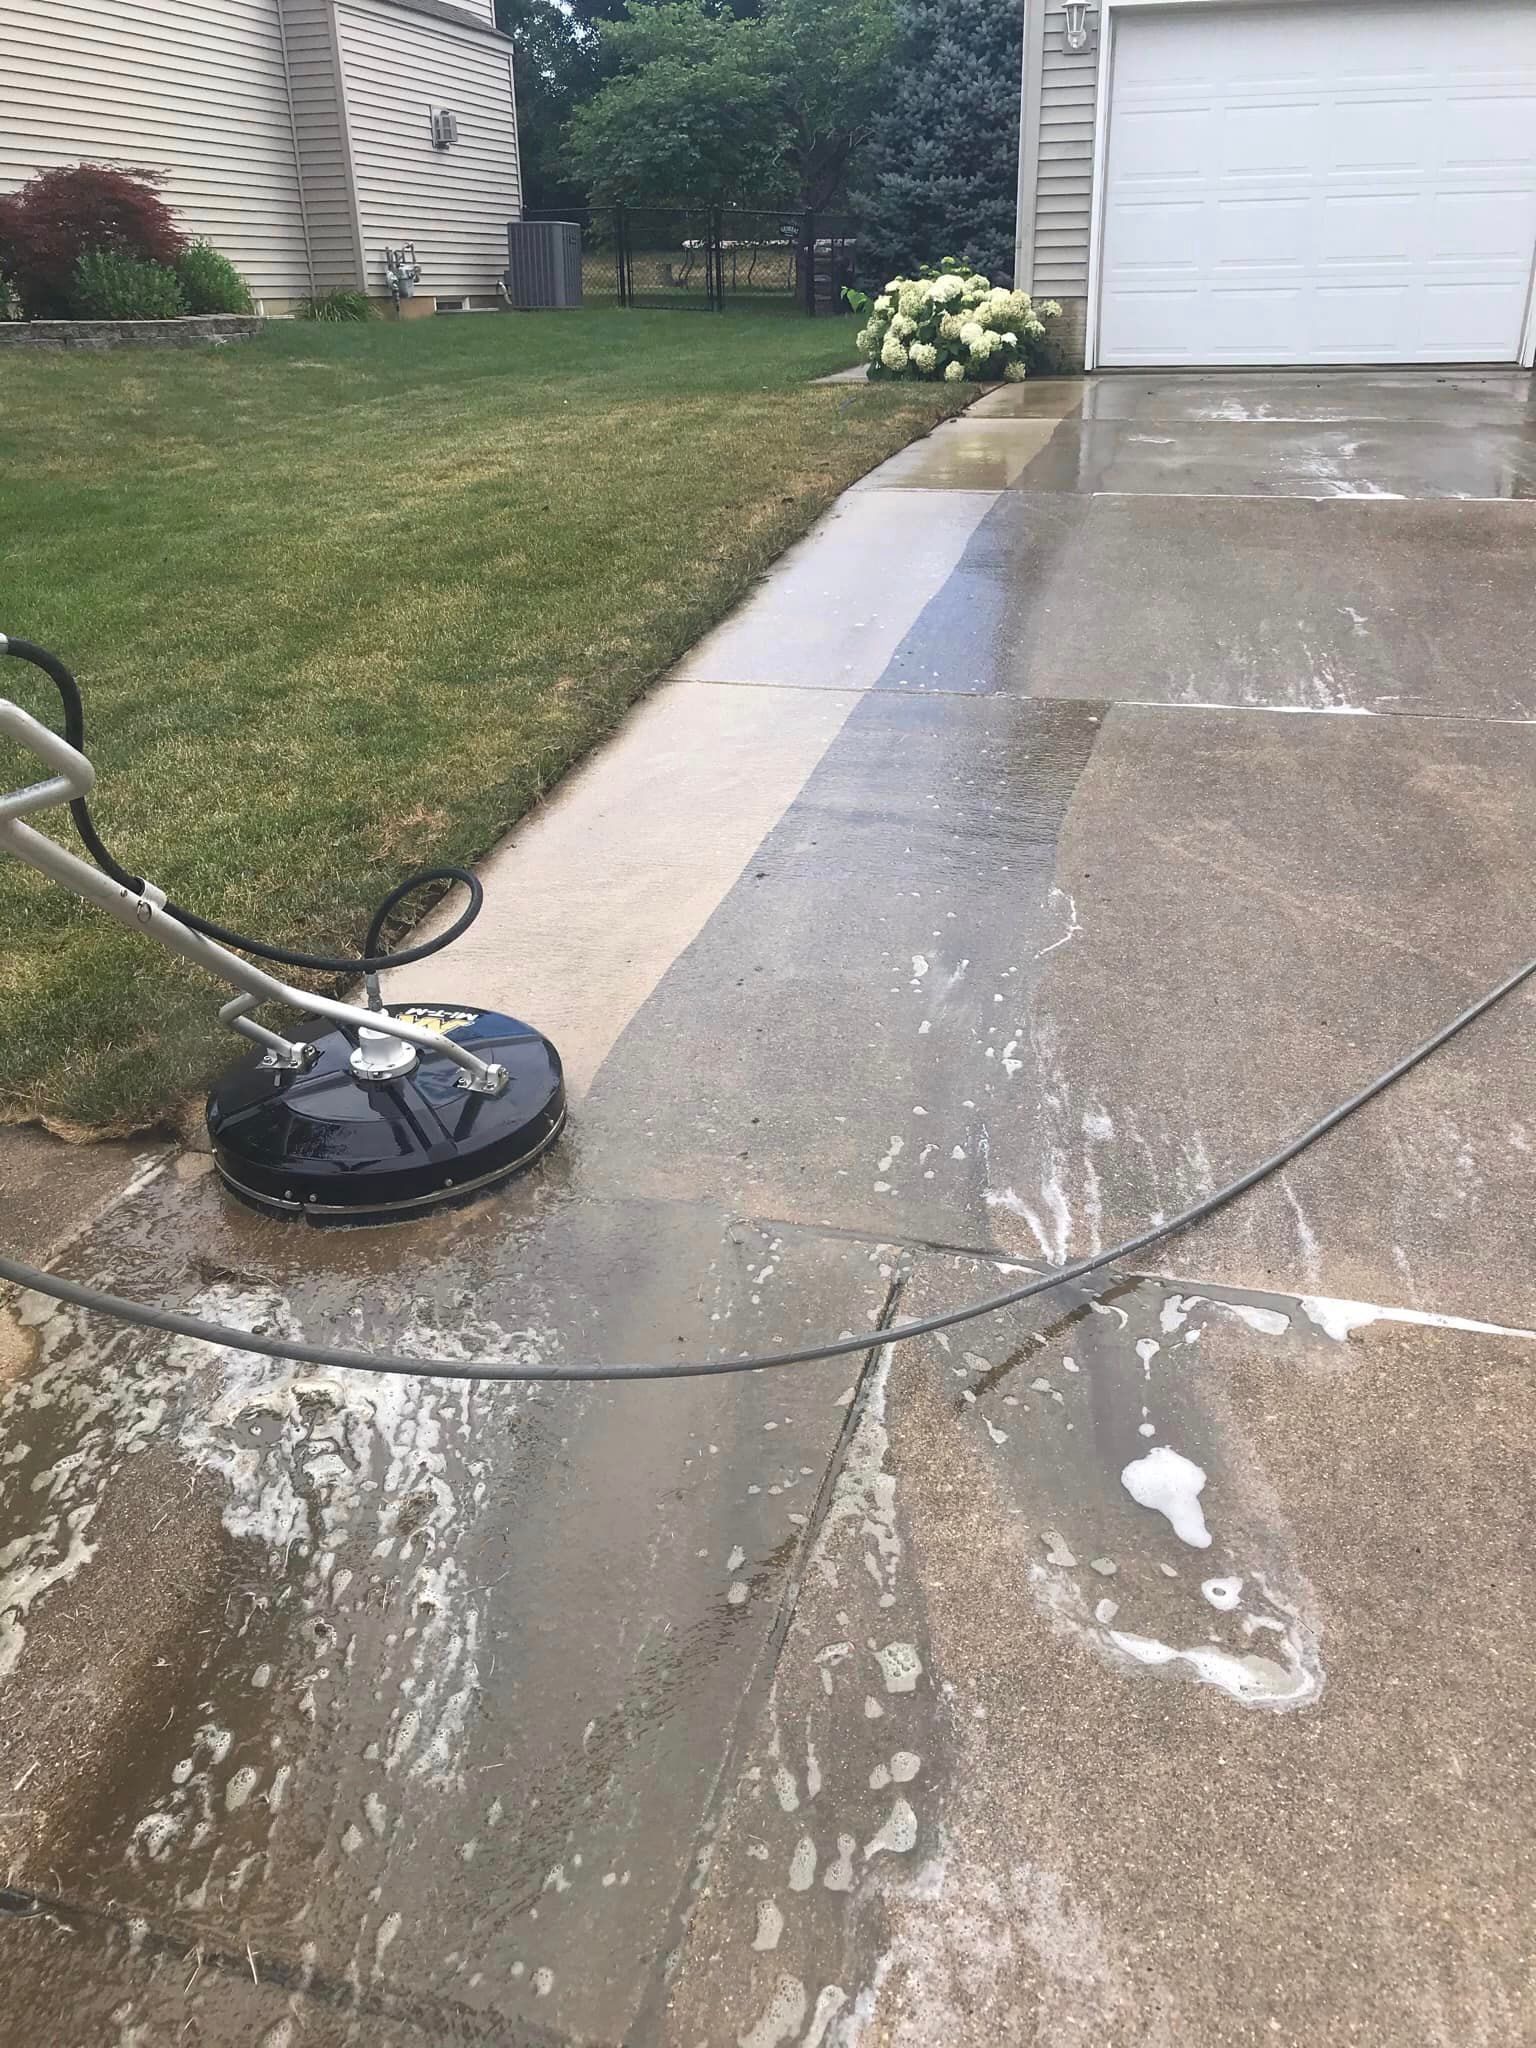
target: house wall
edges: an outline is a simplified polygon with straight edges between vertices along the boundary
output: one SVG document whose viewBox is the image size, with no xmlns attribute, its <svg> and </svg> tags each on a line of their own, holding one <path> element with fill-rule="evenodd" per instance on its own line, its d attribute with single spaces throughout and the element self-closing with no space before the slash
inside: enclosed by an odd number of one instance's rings
<svg viewBox="0 0 1536 2048">
<path fill-rule="evenodd" d="M 40 170 L 87 160 L 157 168 L 169 174 L 163 194 L 185 232 L 209 239 L 234 262 L 260 296 L 281 301 L 310 289 L 277 0 L 23 0 L 0 6 L 0 189 L 13 189 Z"/>
<path fill-rule="evenodd" d="M 1098 59 L 1096 48 L 1075 55 L 1064 47 L 1064 16 L 1058 8 L 1044 10 L 1038 114 L 1039 136 L 1034 195 L 1033 291 L 1040 296 L 1062 300 L 1083 298 L 1087 292 Z"/>
<path fill-rule="evenodd" d="M 510 44 L 499 36 L 381 0 L 341 0 L 337 17 L 367 289 L 384 293 L 383 249 L 413 241 L 422 272 L 422 295 L 492 297 L 507 261 L 506 226 L 521 210 Z M 461 139 L 447 151 L 431 145 L 430 114 L 437 107 L 457 114 Z"/>
</svg>

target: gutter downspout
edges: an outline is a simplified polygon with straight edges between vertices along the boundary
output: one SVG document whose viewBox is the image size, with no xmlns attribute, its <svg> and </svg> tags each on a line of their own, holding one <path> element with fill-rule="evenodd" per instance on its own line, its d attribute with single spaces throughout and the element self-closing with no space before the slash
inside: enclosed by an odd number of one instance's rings
<svg viewBox="0 0 1536 2048">
<path fill-rule="evenodd" d="M 306 272 L 311 300 L 317 295 L 312 243 L 305 189 L 305 172 L 294 102 L 293 85 L 286 31 L 286 13 L 288 0 L 275 0 L 280 49 L 293 150 L 301 230 L 304 248 Z"/>
</svg>

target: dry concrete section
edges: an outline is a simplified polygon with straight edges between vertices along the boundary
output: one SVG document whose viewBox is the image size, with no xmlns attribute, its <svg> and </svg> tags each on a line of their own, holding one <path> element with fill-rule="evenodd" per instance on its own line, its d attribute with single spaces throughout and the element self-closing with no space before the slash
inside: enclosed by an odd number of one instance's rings
<svg viewBox="0 0 1536 2048">
<path fill-rule="evenodd" d="M 1500 2044 L 1532 2035 L 1531 1590 L 1522 1568 L 1536 1303 L 1526 1252 L 1536 1108 L 1521 996 L 1248 1201 L 1126 1274 L 889 1352 L 878 1331 L 1101 1247 L 1211 1191 L 1535 952 L 1522 852 L 1530 783 L 1528 385 L 1504 376 L 1067 379 L 1001 392 L 867 480 L 494 860 L 476 939 L 396 989 L 501 1005 L 549 1029 L 570 1053 L 577 1112 L 558 1151 L 495 1202 L 373 1234 L 301 1231 L 233 1209 L 194 1166 L 151 1174 L 57 1255 L 68 1272 L 238 1323 L 508 1366 L 726 1356 L 847 1333 L 849 1358 L 776 1376 L 588 1387 L 372 1379 L 279 1365 L 17 1305 L 0 1418 L 0 1987 L 19 2045 L 604 2043 L 631 2048 Z"/>
</svg>

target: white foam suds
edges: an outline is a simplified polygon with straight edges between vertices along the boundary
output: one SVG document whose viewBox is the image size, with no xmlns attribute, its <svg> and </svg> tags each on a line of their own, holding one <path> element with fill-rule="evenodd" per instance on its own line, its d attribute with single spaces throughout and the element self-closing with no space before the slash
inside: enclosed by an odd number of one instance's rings
<svg viewBox="0 0 1536 2048">
<path fill-rule="evenodd" d="M 1212 1540 L 1198 1499 L 1208 1477 L 1203 1469 L 1168 1445 L 1157 1445 L 1142 1457 L 1127 1464 L 1121 1474 L 1122 1484 L 1137 1504 L 1162 1514 L 1180 1539 L 1193 1547 L 1208 1548 Z"/>
<path fill-rule="evenodd" d="M 897 1798 L 893 1803 L 891 1811 L 883 1825 L 864 1847 L 863 1856 L 866 1861 L 881 1853 L 907 1854 L 915 1847 L 917 1838 L 917 1820 L 914 1810 L 905 1798 Z"/>
<path fill-rule="evenodd" d="M 809 1889 L 814 1881 L 817 1864 L 817 1851 L 813 1838 L 807 1834 L 800 1837 L 792 1854 L 788 1875 L 789 1888 L 796 1892 L 802 1892 Z"/>
<path fill-rule="evenodd" d="M 847 2003 L 847 1994 L 841 1986 L 830 1985 L 823 1988 L 818 1997 L 809 2028 L 803 2038 L 801 2048 L 831 2048 L 832 2037 L 828 2030 Z"/>
<path fill-rule="evenodd" d="M 799 2033 L 807 2011 L 807 1996 L 803 1982 L 786 1974 L 780 1976 L 767 2007 L 755 2024 L 738 2036 L 739 2048 L 778 2048 Z"/>
<path fill-rule="evenodd" d="M 1202 1596 L 1216 1609 L 1223 1612 L 1230 1612 L 1239 1606 L 1244 1580 L 1239 1576 L 1208 1579 L 1201 1584 Z"/>
<path fill-rule="evenodd" d="M 1305 1296 L 1300 1298 L 1300 1306 L 1309 1319 L 1335 1341 L 1344 1342 L 1354 1330 L 1379 1321 L 1449 1329 L 1471 1333 L 1536 1339 L 1536 1331 L 1518 1326 L 1507 1326 L 1468 1318 L 1330 1297 Z"/>
<path fill-rule="evenodd" d="M 1248 1303 L 1215 1300 L 1210 1304 L 1220 1312 L 1231 1316 L 1257 1332 L 1268 1335 L 1281 1336 L 1290 1328 L 1290 1317 L 1283 1312 Z"/>
<path fill-rule="evenodd" d="M 1246 1705 L 1295 1706 L 1312 1697 L 1320 1687 L 1316 1673 L 1308 1669 L 1288 1641 L 1281 1646 L 1286 1653 L 1284 1662 L 1252 1654 L 1238 1655 L 1205 1645 L 1179 1649 L 1157 1640 L 1109 1629 L 1106 1637 L 1119 1650 L 1141 1665 L 1159 1666 L 1183 1663 L 1204 1683 L 1215 1686 Z"/>
<path fill-rule="evenodd" d="M 1378 715 L 1373 709 L 1344 705 L 1297 705 L 1236 703 L 1213 700 L 1175 699 L 1171 700 L 1121 700 L 1127 707 L 1160 710 L 1193 710 L 1288 715 L 1311 715 L 1357 717 L 1373 717 Z"/>
<path fill-rule="evenodd" d="M 891 1643 L 876 1651 L 887 1694 L 912 1693 L 923 1670 L 921 1657 L 912 1643 L 899 1641 Z"/>
<path fill-rule="evenodd" d="M 765 1899 L 758 1902 L 756 1912 L 757 1924 L 752 1946 L 757 1952 L 768 1952 L 777 1948 L 784 1927 L 784 1915 L 773 1900 Z"/>
<path fill-rule="evenodd" d="M 850 1892 L 854 1885 L 854 1854 L 857 1846 L 856 1837 L 846 1834 L 839 1834 L 837 1838 L 837 1856 L 825 1870 L 822 1881 L 825 1889 L 835 1892 Z"/>
</svg>

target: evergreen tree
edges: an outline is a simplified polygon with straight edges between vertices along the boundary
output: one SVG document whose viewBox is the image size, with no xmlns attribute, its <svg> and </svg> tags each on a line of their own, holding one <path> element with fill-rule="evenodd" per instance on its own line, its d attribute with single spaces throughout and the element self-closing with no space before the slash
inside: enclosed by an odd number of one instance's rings
<svg viewBox="0 0 1536 2048">
<path fill-rule="evenodd" d="M 881 106 L 857 165 L 858 269 L 872 287 L 953 254 L 999 283 L 1013 281 L 1023 24 L 1021 0 L 896 0 L 898 41 Z"/>
</svg>

